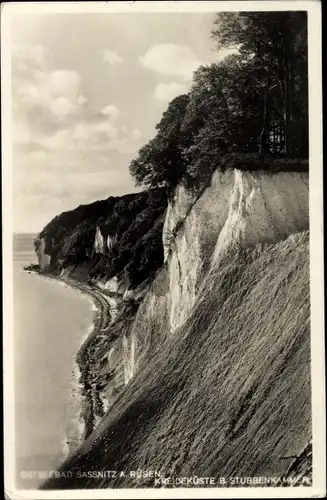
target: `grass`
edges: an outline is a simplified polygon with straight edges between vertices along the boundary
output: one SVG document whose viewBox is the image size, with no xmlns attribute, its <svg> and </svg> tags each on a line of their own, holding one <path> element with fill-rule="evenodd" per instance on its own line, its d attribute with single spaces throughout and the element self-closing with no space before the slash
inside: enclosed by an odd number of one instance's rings
<svg viewBox="0 0 327 500">
<path fill-rule="evenodd" d="M 308 233 L 303 233 L 279 243 L 231 253 L 220 265 L 213 268 L 203 289 L 203 295 L 194 308 L 186 323 L 171 336 L 165 330 L 164 312 L 167 281 L 163 276 L 154 293 L 162 297 L 162 310 L 156 310 L 158 320 L 156 342 L 148 342 L 153 334 L 150 323 L 145 321 L 147 312 L 139 310 L 130 330 L 138 332 L 144 347 L 138 362 L 139 368 L 132 380 L 119 394 L 97 428 L 76 453 L 62 465 L 60 471 L 97 471 L 106 470 L 127 471 L 126 477 L 116 478 L 77 477 L 49 480 L 42 489 L 95 488 L 153 486 L 153 479 L 144 479 L 139 482 L 129 476 L 128 471 L 139 469 L 160 471 L 167 476 L 205 476 L 229 478 L 233 476 L 283 476 L 290 470 L 295 474 L 294 459 L 288 457 L 300 456 L 311 437 L 309 249 L 308 244 Z"/>
</svg>

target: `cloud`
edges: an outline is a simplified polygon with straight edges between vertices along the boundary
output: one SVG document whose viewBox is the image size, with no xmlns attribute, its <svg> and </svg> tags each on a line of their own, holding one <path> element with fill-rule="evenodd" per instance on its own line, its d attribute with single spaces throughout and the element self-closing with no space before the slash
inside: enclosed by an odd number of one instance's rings
<svg viewBox="0 0 327 500">
<path fill-rule="evenodd" d="M 78 97 L 77 102 L 80 105 L 86 104 L 88 101 L 88 100 L 85 96 L 80 94 Z"/>
<path fill-rule="evenodd" d="M 151 47 L 145 52 L 144 56 L 140 58 L 140 63 L 146 68 L 164 75 L 171 75 L 178 76 L 186 80 L 191 80 L 193 73 L 198 67 L 204 63 L 198 59 L 196 55 L 186 46 L 169 43 L 164 44 L 158 44 Z"/>
<path fill-rule="evenodd" d="M 54 154 L 61 154 L 65 151 L 76 151 L 77 155 L 86 150 L 114 150 L 116 146 L 118 150 L 130 143 L 130 150 L 137 139 L 123 124 L 116 122 L 119 118 L 119 109 L 112 103 L 106 106 L 100 111 L 93 109 L 87 98 L 82 91 L 82 78 L 76 71 L 70 70 L 54 69 L 51 63 L 51 59 L 41 47 L 26 47 L 13 52 L 13 66 L 15 75 L 13 79 L 15 112 L 14 113 L 14 140 L 21 146 L 28 145 L 31 141 L 42 149 L 48 150 Z"/>
<path fill-rule="evenodd" d="M 154 94 L 155 98 L 161 101 L 170 101 L 177 96 L 188 92 L 189 88 L 186 84 L 182 84 L 175 82 L 172 82 L 168 83 L 162 83 L 157 85 L 155 89 Z"/>
<path fill-rule="evenodd" d="M 132 134 L 132 138 L 136 140 L 138 140 L 142 138 L 143 136 L 142 132 L 137 128 L 135 128 L 134 130 L 133 128 Z"/>
<path fill-rule="evenodd" d="M 81 78 L 79 74 L 75 71 L 65 70 L 57 70 L 50 73 L 48 81 L 49 89 L 50 92 L 54 97 L 59 96 L 63 96 L 72 101 L 76 103 L 80 95 L 81 83 Z"/>
<path fill-rule="evenodd" d="M 42 45 L 26 45 L 22 46 L 14 46 L 14 53 L 16 61 L 15 69 L 20 72 L 24 72 L 24 70 L 30 71 L 32 69 L 47 68 L 51 63 L 51 56 L 45 49 Z"/>
<path fill-rule="evenodd" d="M 30 209 L 33 213 L 39 207 L 52 216 L 64 209 L 72 208 L 82 202 L 87 202 L 89 196 L 97 192 L 109 193 L 113 189 L 120 190 L 122 185 L 132 185 L 127 166 L 131 158 L 125 156 L 134 154 L 142 145 L 142 132 L 138 129 L 129 128 L 122 122 L 118 108 L 113 103 L 96 110 L 83 92 L 83 84 L 81 76 L 75 71 L 55 68 L 52 58 L 40 47 L 25 47 L 14 51 L 12 58 L 14 161 L 14 194 L 18 210 L 16 219 L 19 226 L 19 210 L 23 214 Z M 62 204 L 56 202 L 62 199 Z"/>
<path fill-rule="evenodd" d="M 40 46 L 19 48 L 14 50 L 12 58 L 13 78 L 13 105 L 14 125 L 17 132 L 14 136 L 14 142 L 27 142 L 30 136 L 36 134 L 40 131 L 51 133 L 62 127 L 62 122 L 75 115 L 82 114 L 87 101 L 82 92 L 81 76 L 75 71 L 54 69 L 51 64 L 52 60 Z"/>
<path fill-rule="evenodd" d="M 123 60 L 117 53 L 117 52 L 109 50 L 104 50 L 102 54 L 103 56 L 103 60 L 109 63 L 110 64 L 114 64 L 119 63 L 119 64 L 123 62 Z"/>
<path fill-rule="evenodd" d="M 65 117 L 75 111 L 75 105 L 71 101 L 64 97 L 58 97 L 51 103 L 50 108 L 53 114 L 58 117 Z"/>
<path fill-rule="evenodd" d="M 110 116 L 115 118 L 119 115 L 119 111 L 117 107 L 111 104 L 109 105 L 108 105 L 102 109 L 101 113 L 107 116 Z"/>
<path fill-rule="evenodd" d="M 217 61 L 221 61 L 230 55 L 236 54 L 239 53 L 239 49 L 237 48 L 222 48 L 224 49 L 220 49 L 217 53 Z"/>
</svg>

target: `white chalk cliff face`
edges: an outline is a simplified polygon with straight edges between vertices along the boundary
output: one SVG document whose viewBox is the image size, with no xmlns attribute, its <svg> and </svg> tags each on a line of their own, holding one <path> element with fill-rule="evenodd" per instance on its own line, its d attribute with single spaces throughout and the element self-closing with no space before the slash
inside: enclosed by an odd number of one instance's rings
<svg viewBox="0 0 327 500">
<path fill-rule="evenodd" d="M 116 235 L 108 235 L 106 239 L 100 230 L 99 226 L 96 226 L 96 231 L 94 243 L 94 249 L 95 253 L 106 255 L 105 254 L 111 251 L 116 243 Z"/>
<path fill-rule="evenodd" d="M 95 253 L 101 254 L 105 254 L 106 252 L 106 244 L 105 239 L 102 234 L 100 229 L 99 226 L 96 226 L 96 231 L 94 245 L 94 249 Z"/>
<path fill-rule="evenodd" d="M 199 476 L 228 477 L 279 476 L 287 473 L 293 464 L 279 458 L 285 456 L 299 456 L 308 445 L 311 435 L 310 351 L 310 326 L 308 173 L 245 171 L 235 169 L 214 173 L 211 185 L 197 198 L 180 185 L 168 206 L 163 234 L 165 263 L 147 290 L 134 318 L 113 335 L 103 356 L 110 379 L 104 386 L 102 395 L 108 411 L 90 437 L 62 468 L 69 471 L 72 466 L 85 470 L 94 462 L 98 470 L 161 470 L 187 477 L 195 473 Z M 89 478 L 80 487 L 105 487 L 110 481 Z M 132 479 L 123 478 L 116 485 L 123 487 L 134 487 Z M 69 486 L 70 479 L 62 481 L 61 487 Z"/>
<path fill-rule="evenodd" d="M 147 315 L 155 318 L 160 317 L 168 322 L 165 331 L 172 333 L 185 322 L 201 291 L 201 287 L 205 285 L 208 269 L 218 267 L 222 257 L 234 248 L 246 248 L 261 244 L 276 243 L 292 234 L 309 229 L 309 210 L 308 173 L 283 172 L 274 174 L 263 172 L 248 172 L 234 169 L 223 172 L 215 171 L 211 184 L 197 200 L 183 187 L 178 188 L 174 199 L 169 203 L 163 233 L 166 263 L 165 268 L 152 286 L 154 292 L 158 287 L 165 290 L 164 295 L 149 291 L 141 307 L 141 311 L 147 309 Z M 171 235 L 180 224 L 184 220 L 173 242 Z M 160 286 L 161 281 L 168 282 L 169 286 Z"/>
<path fill-rule="evenodd" d="M 50 264 L 50 255 L 46 254 L 45 251 L 45 246 L 46 246 L 44 238 L 36 238 L 35 243 L 34 241 L 35 251 L 38 259 L 38 263 L 41 270 L 47 270 Z"/>
<path fill-rule="evenodd" d="M 168 205 L 163 234 L 163 241 L 165 252 L 165 264 L 145 295 L 131 328 L 123 340 L 119 339 L 112 345 L 111 369 L 116 369 L 119 380 L 127 382 L 135 375 L 136 370 L 141 369 L 157 347 L 168 337 L 175 335 L 178 329 L 182 327 L 198 302 L 203 299 L 204 289 L 210 285 L 210 272 L 214 275 L 232 250 L 239 249 L 254 248 L 258 245 L 275 244 L 293 234 L 309 229 L 308 191 L 308 174 L 288 172 L 275 173 L 242 171 L 237 169 L 224 172 L 217 171 L 213 176 L 211 184 L 198 199 L 182 186 L 177 187 L 174 199 Z M 174 235 L 174 230 L 179 227 L 178 233 Z"/>
<path fill-rule="evenodd" d="M 116 238 L 115 235 L 108 235 L 107 240 L 107 246 L 109 253 L 112 250 L 116 242 Z"/>
</svg>

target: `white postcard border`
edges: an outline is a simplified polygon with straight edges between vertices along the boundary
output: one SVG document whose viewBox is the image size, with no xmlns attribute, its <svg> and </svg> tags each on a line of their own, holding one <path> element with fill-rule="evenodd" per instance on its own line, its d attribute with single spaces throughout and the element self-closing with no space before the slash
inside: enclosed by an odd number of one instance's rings
<svg viewBox="0 0 327 500">
<path fill-rule="evenodd" d="M 50 2 L 46 3 L 28 2 L 13 2 L 2 4 L 1 26 L 2 104 L 2 166 L 3 252 L 3 301 L 4 321 L 3 325 L 4 365 L 5 483 L 5 492 L 10 499 L 51 499 L 156 498 L 290 498 L 325 497 L 326 450 L 325 417 L 324 341 L 323 222 L 322 114 L 321 14 L 321 3 L 315 0 L 307 1 L 267 1 L 259 0 L 250 2 L 240 1 L 228 1 L 128 2 Z M 308 10 L 309 82 L 309 124 L 310 146 L 309 164 L 310 210 L 310 275 L 311 297 L 311 361 L 312 395 L 313 449 L 313 487 L 255 488 L 200 488 L 186 489 L 182 488 L 166 489 L 59 490 L 51 491 L 27 490 L 16 490 L 13 481 L 15 476 L 14 453 L 14 373 L 13 319 L 12 224 L 12 150 L 10 34 L 10 17 L 20 14 L 88 13 L 185 12 L 203 12 L 234 11 L 239 10 L 247 11 L 294 10 Z"/>
</svg>

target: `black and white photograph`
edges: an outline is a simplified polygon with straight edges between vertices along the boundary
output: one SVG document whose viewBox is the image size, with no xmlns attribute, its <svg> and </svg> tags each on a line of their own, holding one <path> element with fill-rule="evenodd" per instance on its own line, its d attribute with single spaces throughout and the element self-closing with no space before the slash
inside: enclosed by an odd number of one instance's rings
<svg viewBox="0 0 327 500">
<path fill-rule="evenodd" d="M 23 499 L 118 498 L 299 498 L 325 496 L 325 418 L 323 312 L 323 286 L 321 6 L 317 1 L 159 2 L 7 2 L 2 9 L 2 87 L 4 315 L 5 492 L 9 500 Z"/>
</svg>

